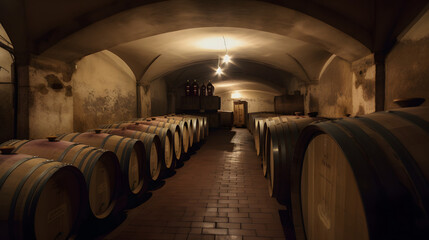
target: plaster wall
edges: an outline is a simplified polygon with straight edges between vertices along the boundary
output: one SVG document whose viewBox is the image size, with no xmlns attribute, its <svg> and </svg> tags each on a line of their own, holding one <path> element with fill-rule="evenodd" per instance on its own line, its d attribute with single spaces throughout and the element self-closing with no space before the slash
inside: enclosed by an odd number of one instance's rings
<svg viewBox="0 0 429 240">
<path fill-rule="evenodd" d="M 352 63 L 352 69 L 353 73 L 352 82 L 353 108 L 351 115 L 362 115 L 371 113 L 375 111 L 375 87 L 376 67 L 374 63 L 374 57 L 372 54 L 368 56 Z"/>
<path fill-rule="evenodd" d="M 14 110 L 15 112 L 13 101 L 14 103 L 14 86 L 12 83 L 12 72 L 15 70 L 12 68 L 13 60 L 9 52 L 0 47 L 0 104 L 0 143 L 8 140 L 14 137 Z M 1 25 L 0 28 L 1 31 Z"/>
<path fill-rule="evenodd" d="M 336 118 L 338 117 L 342 117 L 346 114 L 352 114 L 353 109 L 352 84 L 352 77 L 351 64 L 348 62 L 336 56 L 322 74 L 317 84 L 312 84 L 302 88 L 301 91 L 305 93 L 305 99 L 304 106 L 305 112 L 310 112 L 315 111 L 319 112 L 319 116 Z"/>
<path fill-rule="evenodd" d="M 429 12 L 428 10 L 405 35 L 396 45 L 388 55 L 386 59 L 386 90 L 385 109 L 399 108 L 393 101 L 394 99 L 403 98 L 408 98 L 421 97 L 427 99 L 421 106 L 429 106 L 429 20 Z"/>
<path fill-rule="evenodd" d="M 50 59 L 37 57 L 33 57 L 30 63 L 29 70 L 29 97 L 28 101 L 29 107 L 29 139 L 43 138 L 49 135 L 54 135 L 73 131 L 73 88 L 71 80 L 73 69 L 70 65 Z"/>
<path fill-rule="evenodd" d="M 153 81 L 151 82 L 150 87 L 150 93 L 151 111 L 151 115 L 154 116 L 164 115 L 167 114 L 168 108 L 167 86 L 165 79 L 161 78 L 160 78 Z"/>
<path fill-rule="evenodd" d="M 76 63 L 76 70 L 73 76 L 73 109 L 74 117 L 73 121 L 74 131 L 85 131 L 92 128 L 95 128 L 102 124 L 112 123 L 132 119 L 136 117 L 137 108 L 136 101 L 136 80 L 134 75 L 127 65 L 118 57 L 114 54 L 108 51 L 102 51 L 85 57 Z"/>
<path fill-rule="evenodd" d="M 237 99 L 232 99 L 230 95 L 234 92 L 224 92 L 216 95 L 221 98 L 221 111 L 228 111 L 233 112 L 233 104 L 234 100 L 239 100 L 248 102 L 248 113 L 255 112 L 274 112 L 274 96 L 279 95 L 275 93 L 263 92 L 252 90 L 246 91 L 236 91 L 240 93 L 241 97 Z"/>
</svg>

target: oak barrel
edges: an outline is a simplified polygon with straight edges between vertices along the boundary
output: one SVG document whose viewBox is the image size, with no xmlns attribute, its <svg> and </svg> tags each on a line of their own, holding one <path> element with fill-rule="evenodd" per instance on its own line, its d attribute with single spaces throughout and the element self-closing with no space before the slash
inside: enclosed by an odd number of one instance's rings
<svg viewBox="0 0 429 240">
<path fill-rule="evenodd" d="M 296 147 L 292 169 L 292 214 L 297 239 L 427 239 L 429 232 L 429 163 L 428 159 L 429 147 L 429 107 L 417 107 L 379 112 L 358 117 L 313 124 L 303 130 Z"/>
<path fill-rule="evenodd" d="M 191 126 L 192 126 L 193 138 L 193 142 L 196 143 L 200 142 L 200 136 L 201 132 L 200 127 L 200 123 L 198 119 L 199 118 L 193 117 L 179 115 L 175 115 L 173 114 L 171 115 L 166 116 L 166 118 L 177 120 L 182 120 L 187 122 L 188 123 L 188 127 Z"/>
<path fill-rule="evenodd" d="M 141 140 L 144 143 L 146 152 L 146 161 L 144 169 L 145 169 L 145 176 L 150 176 L 150 179 L 153 181 L 157 180 L 160 174 L 161 169 L 162 165 L 162 152 L 161 141 L 158 135 L 144 132 L 126 129 L 101 129 L 101 132 L 110 134 L 115 135 L 128 137 Z"/>
<path fill-rule="evenodd" d="M 136 196 L 147 190 L 149 185 L 148 180 L 149 176 L 145 176 L 145 171 L 146 153 L 144 144 L 139 140 L 131 138 L 108 134 L 106 133 L 100 133 L 95 133 L 90 132 L 80 133 L 72 133 L 60 135 L 57 139 L 72 142 L 76 142 L 99 148 L 105 149 L 114 152 L 119 160 L 123 178 L 126 195 Z"/>
<path fill-rule="evenodd" d="M 153 117 L 150 119 L 157 121 L 172 123 L 177 124 L 179 127 L 181 131 L 182 135 L 182 152 L 184 153 L 188 153 L 189 148 L 192 146 L 193 142 L 193 133 L 192 128 L 188 127 L 188 122 L 181 120 L 170 119 L 163 116 L 162 117 L 156 116 L 158 117 Z M 143 121 L 146 119 L 138 119 L 138 121 Z"/>
<path fill-rule="evenodd" d="M 260 129 L 259 134 L 260 134 L 259 138 L 262 143 L 260 146 L 263 150 L 260 150 L 262 159 L 262 166 L 263 174 L 266 178 L 269 170 L 268 168 L 269 164 L 270 150 L 267 141 L 267 131 L 270 126 L 277 124 L 295 120 L 295 119 L 299 119 L 298 117 L 294 116 L 277 116 L 275 117 L 270 117 L 263 120 L 263 128 L 262 132 Z"/>
<path fill-rule="evenodd" d="M 276 198 L 278 202 L 287 206 L 290 206 L 290 174 L 293 158 L 295 146 L 301 131 L 308 125 L 321 119 L 317 118 L 303 118 L 297 119 L 293 117 L 290 117 L 288 122 L 279 122 L 276 124 L 268 125 L 266 133 L 266 150 L 264 165 L 266 165 L 268 182 L 269 195 Z"/>
<path fill-rule="evenodd" d="M 173 147 L 174 147 L 172 135 L 171 131 L 167 128 L 136 123 L 130 123 L 132 124 L 128 124 L 126 128 L 132 130 L 141 131 L 149 133 L 157 134 L 159 137 L 161 141 L 162 151 L 162 159 L 165 161 L 161 161 L 162 167 L 164 169 L 168 171 L 174 170 L 176 165 L 176 160 L 173 156 Z"/>
<path fill-rule="evenodd" d="M 0 235 L 2 239 L 68 239 L 69 236 L 76 233 L 81 222 L 87 217 L 88 197 L 84 176 L 76 167 L 38 157 L 22 154 L 0 154 Z"/>
<path fill-rule="evenodd" d="M 122 178 L 118 159 L 114 153 L 86 145 L 64 141 L 41 139 L 35 140 L 11 140 L 3 144 L 15 146 L 14 152 L 38 156 L 60 162 L 74 165 L 82 172 L 85 178 L 88 191 L 89 201 L 89 205 L 91 216 L 97 219 L 104 219 L 108 217 L 113 210 L 117 202 L 122 184 Z"/>
<path fill-rule="evenodd" d="M 181 159 L 182 149 L 182 144 L 185 140 L 183 139 L 183 135 L 178 125 L 174 123 L 170 123 L 161 121 L 157 121 L 156 118 L 152 118 L 154 119 L 147 119 L 144 121 L 135 121 L 136 123 L 149 125 L 162 127 L 165 128 L 169 128 L 172 133 L 173 141 L 173 147 L 174 151 L 173 152 L 173 156 L 176 160 L 180 160 Z"/>
</svg>

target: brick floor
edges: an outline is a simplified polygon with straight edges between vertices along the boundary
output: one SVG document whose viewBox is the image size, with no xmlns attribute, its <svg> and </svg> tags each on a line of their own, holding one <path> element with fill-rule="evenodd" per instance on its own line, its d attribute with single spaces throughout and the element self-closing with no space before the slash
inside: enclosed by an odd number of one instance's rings
<svg viewBox="0 0 429 240">
<path fill-rule="evenodd" d="M 204 145 L 196 151 L 172 177 L 165 179 L 165 185 L 156 190 L 152 191 L 152 195 L 146 202 L 135 208 L 127 211 L 127 217 L 120 225 L 107 235 L 101 238 L 106 239 L 199 239 L 239 239 L 243 240 L 258 239 L 285 239 L 278 211 L 285 209 L 268 195 L 267 182 L 263 176 L 259 161 L 256 156 L 252 137 L 246 129 L 234 129 L 232 130 L 220 130 L 212 132 Z"/>
</svg>

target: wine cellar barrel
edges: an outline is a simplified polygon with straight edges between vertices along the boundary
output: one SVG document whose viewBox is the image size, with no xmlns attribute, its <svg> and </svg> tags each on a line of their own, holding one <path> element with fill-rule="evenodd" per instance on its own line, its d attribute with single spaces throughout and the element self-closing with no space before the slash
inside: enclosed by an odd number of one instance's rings
<svg viewBox="0 0 429 240">
<path fill-rule="evenodd" d="M 165 117 L 167 118 L 177 120 L 182 120 L 187 122 L 188 123 L 188 127 L 191 126 L 192 126 L 193 134 L 193 142 L 195 143 L 199 143 L 200 141 L 200 135 L 201 131 L 200 128 L 200 124 L 199 119 L 193 116 L 191 117 L 187 117 L 179 115 L 169 115 Z"/>
<path fill-rule="evenodd" d="M 151 181 L 156 181 L 160 174 L 162 166 L 162 152 L 161 141 L 158 135 L 144 132 L 126 129 L 116 129 L 96 129 L 104 133 L 138 139 L 144 143 L 146 152 L 146 164 L 144 168 L 145 170 L 145 176 L 150 176 Z"/>
<path fill-rule="evenodd" d="M 264 165 L 266 165 L 268 182 L 269 195 L 276 198 L 278 202 L 287 206 L 290 207 L 290 174 L 295 146 L 301 131 L 308 125 L 316 121 L 320 120 L 320 118 L 302 118 L 298 119 L 291 117 L 288 122 L 280 122 L 276 124 L 268 125 L 266 133 L 266 138 L 265 142 L 267 151 L 266 150 Z"/>
<path fill-rule="evenodd" d="M 263 149 L 259 151 L 263 152 L 262 153 L 261 155 L 262 159 L 262 165 L 263 175 L 267 178 L 268 168 L 269 163 L 268 165 L 270 150 L 268 145 L 268 149 L 267 147 L 267 131 L 270 126 L 284 122 L 291 121 L 293 120 L 291 119 L 297 119 L 297 117 L 293 116 L 275 116 L 277 117 L 272 117 L 266 118 L 263 122 L 263 130 L 258 132 L 261 134 L 258 138 L 263 141 L 260 145 Z"/>
<path fill-rule="evenodd" d="M 156 121 L 156 117 L 152 119 L 147 119 L 144 121 L 135 121 L 136 123 L 149 125 L 162 127 L 165 128 L 169 128 L 172 133 L 173 139 L 173 147 L 174 151 L 173 152 L 173 156 L 176 160 L 180 160 L 181 159 L 182 149 L 182 143 L 184 142 L 183 135 L 178 125 L 174 123 L 163 122 L 161 121 Z"/>
<path fill-rule="evenodd" d="M 167 128 L 136 123 L 132 123 L 127 125 L 127 129 L 128 129 L 150 133 L 156 134 L 160 137 L 162 149 L 162 159 L 165 161 L 161 161 L 162 165 L 162 168 L 168 170 L 166 171 L 174 170 L 174 169 L 176 165 L 176 160 L 173 156 L 173 151 L 174 145 L 173 140 L 173 136 L 170 130 Z"/>
<path fill-rule="evenodd" d="M 1 239 L 68 239 L 69 236 L 76 233 L 81 222 L 87 217 L 88 199 L 88 195 L 84 177 L 80 171 L 75 167 L 43 158 L 22 154 L 10 154 L 2 153 L 0 157 L 0 233 Z"/>
<path fill-rule="evenodd" d="M 83 174 L 85 178 L 88 191 L 89 203 L 91 216 L 97 219 L 105 219 L 111 214 L 117 202 L 122 184 L 122 178 L 118 159 L 114 153 L 86 145 L 64 141 L 58 141 L 53 138 L 48 139 L 27 140 L 13 140 L 3 143 L 4 146 L 10 145 L 15 146 L 14 152 L 38 156 L 64 163 L 76 166 Z"/>
<path fill-rule="evenodd" d="M 159 121 L 164 122 L 173 123 L 178 125 L 181 131 L 182 135 L 182 141 L 183 139 L 182 146 L 182 150 L 184 153 L 188 153 L 189 148 L 192 146 L 193 142 L 193 134 L 192 127 L 189 127 L 188 122 L 180 120 L 171 119 L 163 117 L 153 117 L 150 119 L 154 119 L 155 121 Z M 144 121 L 144 119 L 139 119 L 136 121 Z"/>
<path fill-rule="evenodd" d="M 131 196 L 136 196 L 147 190 L 149 185 L 148 180 L 149 176 L 145 176 L 145 171 L 146 153 L 144 144 L 139 140 L 131 138 L 108 134 L 106 133 L 99 133 L 98 131 L 95 133 L 88 132 L 82 133 L 71 133 L 58 136 L 58 140 L 62 140 L 72 142 L 77 142 L 91 146 L 108 150 L 114 152 L 118 157 L 124 181 L 125 192 Z"/>
<path fill-rule="evenodd" d="M 429 228 L 429 164 L 428 160 L 429 138 L 429 107 L 413 108 L 393 110 L 385 112 L 378 112 L 358 117 L 312 124 L 303 130 L 296 147 L 292 169 L 292 214 L 297 239 L 427 239 Z"/>
</svg>

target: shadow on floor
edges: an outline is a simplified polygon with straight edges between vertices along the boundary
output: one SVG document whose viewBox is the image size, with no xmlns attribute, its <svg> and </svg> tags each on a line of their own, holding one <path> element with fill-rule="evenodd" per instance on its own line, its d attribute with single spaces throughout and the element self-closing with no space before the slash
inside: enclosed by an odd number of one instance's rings
<svg viewBox="0 0 429 240">
<path fill-rule="evenodd" d="M 234 148 L 234 143 L 231 142 L 236 133 L 233 129 L 229 129 L 219 128 L 220 129 L 215 129 L 211 130 L 210 135 L 208 139 L 206 144 L 213 146 L 213 148 L 217 150 L 224 151 L 232 152 Z"/>
<path fill-rule="evenodd" d="M 290 240 L 294 240 L 296 239 L 295 236 L 293 222 L 289 214 L 288 210 L 279 210 L 279 214 L 281 222 L 283 227 L 283 231 L 286 239 Z"/>
<path fill-rule="evenodd" d="M 176 172 L 175 170 L 171 170 L 169 171 L 168 171 L 164 173 L 163 174 L 162 179 L 167 179 L 172 177 L 177 174 L 176 173 Z M 180 162 L 177 162 L 176 167 L 177 169 L 177 164 Z"/>
<path fill-rule="evenodd" d="M 77 240 L 84 240 L 103 239 L 103 237 L 111 232 L 116 228 L 123 222 L 124 222 L 127 217 L 127 213 L 123 211 L 119 213 L 102 220 L 90 220 L 84 223 L 81 227 L 79 233 L 75 238 Z"/>
<path fill-rule="evenodd" d="M 149 191 L 154 191 L 159 189 L 163 187 L 166 183 L 164 180 L 161 180 L 157 181 L 154 183 L 149 187 Z"/>
</svg>

